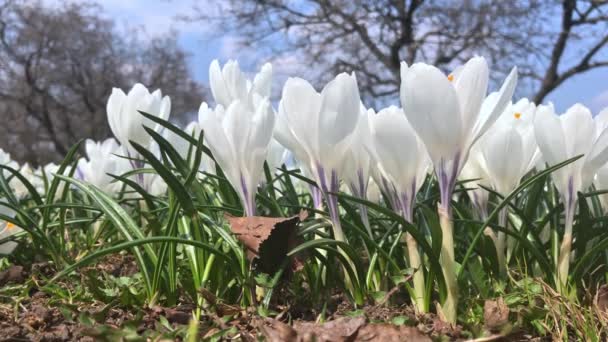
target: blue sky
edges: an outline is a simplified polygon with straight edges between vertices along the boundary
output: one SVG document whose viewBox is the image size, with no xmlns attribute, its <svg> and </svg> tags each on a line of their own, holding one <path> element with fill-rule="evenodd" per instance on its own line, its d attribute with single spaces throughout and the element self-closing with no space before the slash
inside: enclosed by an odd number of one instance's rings
<svg viewBox="0 0 608 342">
<path fill-rule="evenodd" d="M 248 51 L 237 45 L 235 37 L 229 34 L 223 35 L 217 35 L 212 28 L 207 26 L 203 23 L 187 23 L 173 20 L 178 16 L 191 14 L 193 1 L 189 0 L 99 0 L 104 10 L 104 15 L 115 20 L 118 25 L 143 28 L 150 35 L 158 35 L 173 29 L 178 31 L 180 45 L 191 54 L 190 67 L 196 79 L 206 84 L 208 83 L 208 67 L 211 61 L 216 58 L 223 62 L 229 59 L 239 59 L 243 65 L 246 59 L 248 65 L 260 65 L 266 61 L 260 60 L 251 61 L 252 56 L 256 56 L 255 51 Z M 590 108 L 595 115 L 601 108 L 608 107 L 608 68 L 594 70 L 577 76 L 567 81 L 559 88 L 548 96 L 547 100 L 554 103 L 558 111 L 564 111 L 571 105 L 577 102 L 581 102 Z M 274 87 L 283 87 L 279 83 L 284 80 L 286 76 L 302 76 L 300 75 L 284 75 L 275 82 Z M 56 4 L 65 1 L 80 1 L 78 0 L 44 0 L 50 4 Z M 216 10 L 211 6 L 210 11 Z M 204 1 L 198 3 L 204 4 Z"/>
</svg>

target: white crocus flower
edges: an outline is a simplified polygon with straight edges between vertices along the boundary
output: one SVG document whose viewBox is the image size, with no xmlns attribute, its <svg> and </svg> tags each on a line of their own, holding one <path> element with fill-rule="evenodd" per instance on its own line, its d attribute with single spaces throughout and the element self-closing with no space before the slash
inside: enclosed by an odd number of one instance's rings
<svg viewBox="0 0 608 342">
<path fill-rule="evenodd" d="M 266 159 L 269 169 L 272 174 L 277 173 L 279 168 L 284 164 L 288 157 L 288 152 L 286 148 L 273 138 L 270 142 L 268 148 L 268 153 Z"/>
<path fill-rule="evenodd" d="M 370 130 L 368 116 L 368 110 L 361 106 L 359 119 L 351 140 L 350 148 L 346 151 L 346 155 L 344 159 L 343 176 L 344 181 L 348 186 L 352 194 L 360 198 L 365 198 L 367 188 L 370 176 L 371 158 L 366 146 L 369 145 L 370 135 Z M 370 109 L 370 114 L 373 115 L 373 110 Z"/>
<path fill-rule="evenodd" d="M 361 103 L 360 112 L 360 116 L 352 138 L 350 148 L 346 151 L 346 155 L 343 164 L 343 178 L 351 194 L 356 197 L 367 200 L 367 194 L 370 177 L 371 161 L 371 157 L 368 151 L 368 147 L 371 136 L 369 124 L 368 115 L 373 115 L 374 111 L 370 108 L 369 112 Z M 373 237 L 367 211 L 367 205 L 359 205 L 361 219 L 370 237 Z"/>
<path fill-rule="evenodd" d="M 522 177 L 534 168 L 538 149 L 534 138 L 533 127 L 529 125 L 521 125 L 517 126 L 504 123 L 497 123 L 478 142 L 483 155 L 485 169 L 492 188 L 501 195 L 506 196 L 518 186 Z M 506 239 L 506 232 L 500 231 L 495 235 L 490 235 L 495 244 L 498 260 L 498 265 L 502 275 L 506 274 L 508 260 L 505 255 Z M 507 219 L 508 207 L 503 207 L 500 213 L 498 222 L 501 227 L 508 229 L 509 223 Z M 509 113 L 518 116 L 521 112 Z M 533 112 L 527 114 L 533 117 Z"/>
<path fill-rule="evenodd" d="M 32 184 L 32 185 L 37 191 L 40 194 L 44 193 L 44 184 L 41 178 L 36 176 L 34 173 L 34 171 L 28 163 L 26 163 L 19 168 L 19 172 L 26 180 Z M 29 195 L 29 191 L 25 186 L 17 177 L 13 177 L 9 183 L 17 198 L 22 199 Z"/>
<path fill-rule="evenodd" d="M 252 108 L 239 100 L 233 101 L 225 111 L 221 105 L 212 111 L 204 102 L 199 110 L 199 124 L 205 132 L 205 138 L 210 149 L 217 162 L 224 172 L 228 180 L 236 190 L 244 206 L 246 215 L 251 216 L 255 215 L 255 195 L 257 187 L 261 179 L 264 161 L 267 155 L 268 146 L 272 137 L 274 126 L 275 117 L 268 99 L 264 99 L 253 112 Z"/>
<path fill-rule="evenodd" d="M 408 120 L 423 142 L 432 160 L 439 184 L 440 192 L 440 204 L 438 208 L 443 233 L 441 259 L 448 290 L 448 296 L 440 312 L 442 318 L 451 323 L 456 323 L 456 310 L 458 293 L 455 269 L 453 238 L 453 227 L 450 204 L 456 180 L 467 158 L 471 147 L 489 128 L 498 118 L 510 101 L 516 84 L 517 76 L 515 67 L 511 72 L 503 84 L 499 92 L 491 96 L 491 103 L 481 110 L 487 90 L 489 75 L 487 64 L 484 58 L 476 57 L 471 59 L 455 73 L 447 76 L 434 66 L 421 63 L 417 63 L 409 67 L 403 62 L 401 69 L 401 101 Z"/>
<path fill-rule="evenodd" d="M 13 191 L 15 195 L 19 198 L 25 197 L 28 193 L 27 189 L 19 179 L 16 177 L 9 178 L 13 175 L 9 170 L 3 169 L 1 171 L 5 179 L 9 181 L 9 185 Z M 6 152 L 0 148 L 0 165 L 12 168 L 14 170 L 19 170 L 19 166 L 17 162 L 12 159 L 9 153 Z"/>
<path fill-rule="evenodd" d="M 240 69 L 238 62 L 233 60 L 228 61 L 222 68 L 216 59 L 211 64 L 209 69 L 210 81 L 210 87 L 217 106 L 216 110 L 223 111 L 237 100 L 246 105 L 253 113 L 271 94 L 272 72 L 272 65 L 268 63 L 264 64 L 259 73 L 257 73 L 252 81 L 248 79 L 245 74 Z M 273 138 L 268 147 L 268 154 L 266 159 L 271 169 L 275 171 L 285 160 L 287 154 L 284 147 Z M 212 165 L 206 157 L 204 156 L 204 165 Z M 206 171 L 213 171 L 207 166 Z M 197 134 L 201 127 L 197 127 Z"/>
<path fill-rule="evenodd" d="M 0 221 L 0 241 L 5 240 L 14 235 L 22 231 L 22 229 L 12 223 L 5 221 Z M 7 241 L 3 242 L 0 242 L 0 256 L 5 255 L 11 254 L 17 246 L 17 242 L 13 241 Z M 0 214 L 10 217 L 12 217 L 16 214 L 13 210 L 1 204 L 0 205 Z M 6 202 L 6 199 L 0 197 L 0 202 Z"/>
<path fill-rule="evenodd" d="M 133 141 L 142 146 L 148 148 L 151 143 L 151 138 L 148 133 L 144 130 L 144 125 L 160 132 L 161 126 L 144 117 L 138 111 L 145 112 L 165 120 L 169 118 L 171 106 L 170 98 L 166 96 L 163 97 L 160 89 L 150 93 L 146 87 L 138 83 L 126 95 L 120 88 L 113 88 L 112 93 L 109 98 L 107 104 L 107 112 L 109 125 L 115 137 L 126 150 L 129 156 L 136 157 L 138 154 L 131 145 L 129 141 Z"/>
<path fill-rule="evenodd" d="M 534 123 L 536 138 L 544 160 L 550 165 L 554 165 L 576 156 L 583 155 L 583 157 L 555 171 L 551 175 L 555 185 L 562 198 L 565 209 L 565 230 L 558 259 L 557 282 L 559 290 L 564 292 L 567 281 L 572 240 L 572 230 L 574 215 L 578 198 L 577 193 L 589 187 L 597 170 L 608 161 L 608 129 L 602 123 L 598 125 L 593 118 L 591 112 L 581 104 L 575 104 L 567 110 L 565 114 L 557 116 L 551 106 L 539 106 Z"/>
<path fill-rule="evenodd" d="M 491 186 L 488 174 L 486 173 L 485 161 L 479 147 L 479 144 L 475 144 L 471 149 L 468 159 L 461 171 L 459 179 L 463 181 L 469 181 L 464 184 L 464 187 L 469 189 L 467 192 L 470 199 L 481 220 L 485 221 L 488 216 L 488 204 L 489 192 L 481 186 L 490 188 Z"/>
<path fill-rule="evenodd" d="M 378 167 L 383 178 L 389 182 L 389 188 L 393 189 L 391 196 L 397 202 L 393 204 L 399 210 L 407 222 L 413 223 L 413 211 L 416 194 L 425 179 L 430 163 L 426 150 L 407 120 L 401 109 L 392 106 L 381 110 L 378 114 L 369 116 L 369 123 L 371 136 L 370 143 L 368 147 L 373 157 L 378 163 Z M 414 274 L 414 293 L 413 300 L 418 311 L 427 313 L 428 309 L 424 302 L 425 286 L 424 273 L 422 269 L 422 262 L 416 240 L 407 232 L 405 236 L 408 251 L 410 266 L 417 270 Z"/>
<path fill-rule="evenodd" d="M 179 154 L 185 161 L 190 157 L 193 161 L 197 146 L 190 144 L 191 143 L 169 130 L 164 130 L 163 136 Z M 214 162 L 206 153 L 202 152 L 201 161 L 198 170 L 201 172 L 208 172 L 215 173 Z M 198 121 L 192 121 L 184 129 L 183 131 L 195 139 L 198 139 L 201 131 Z"/>
<path fill-rule="evenodd" d="M 368 185 L 367 198 L 370 202 L 376 203 L 380 203 L 382 196 L 382 194 L 380 188 L 376 182 L 375 181 L 373 177 L 370 180 Z"/>
<path fill-rule="evenodd" d="M 498 125 L 485 135 L 480 141 L 481 148 L 485 161 L 487 173 L 493 188 L 501 195 L 506 196 L 518 186 L 521 178 L 535 166 L 535 158 L 537 147 L 534 142 L 527 139 L 520 131 L 513 127 Z"/>
<path fill-rule="evenodd" d="M 424 146 L 408 122 L 402 110 L 394 105 L 382 110 L 377 114 L 368 116 L 371 135 L 369 149 L 374 159 L 378 164 L 378 168 L 381 174 L 389 183 L 389 188 L 393 188 L 397 201 L 396 206 L 407 221 L 412 222 L 413 208 L 415 203 L 414 198 L 417 192 L 424 181 L 430 165 L 430 161 Z"/>
<path fill-rule="evenodd" d="M 108 194 L 116 194 L 120 189 L 122 183 L 114 181 L 110 174 L 117 175 L 121 175 L 130 168 L 128 160 L 116 156 L 119 152 L 120 148 L 116 141 L 112 137 L 102 142 L 95 142 L 89 139 L 86 141 L 85 146 L 87 157 L 80 160 L 78 164 L 77 175 L 87 182 L 97 187 Z"/>
<path fill-rule="evenodd" d="M 299 78 L 289 78 L 285 84 L 279 106 L 278 120 L 275 137 L 281 144 L 294 153 L 295 157 L 299 159 L 313 176 L 322 192 L 326 195 L 339 190 L 339 182 L 345 156 L 350 144 L 350 140 L 357 125 L 360 108 L 360 101 L 359 92 L 355 76 L 342 73 L 324 87 L 320 94 L 306 81 Z M 339 220 L 336 196 L 331 195 L 326 197 L 330 214 L 333 222 L 334 236 L 337 240 L 346 241 Z"/>
<path fill-rule="evenodd" d="M 605 164 L 597 170 L 594 180 L 595 185 L 597 190 L 601 191 L 608 190 L 608 164 Z M 598 132 L 608 127 L 608 107 L 600 112 L 595 118 L 597 129 Z M 599 195 L 599 199 L 604 211 L 604 212 L 608 212 L 608 193 Z"/>
<path fill-rule="evenodd" d="M 598 191 L 608 191 L 608 164 L 605 164 L 597 170 L 596 175 L 594 179 L 594 183 Z M 608 212 L 608 192 L 603 194 L 599 195 L 599 199 L 604 212 Z"/>
<path fill-rule="evenodd" d="M 0 165 L 3 165 L 11 168 L 16 170 L 20 168 L 19 167 L 18 163 L 11 158 L 10 154 L 6 152 L 0 148 Z M 7 170 L 3 170 L 3 175 L 6 179 L 7 178 L 11 176 L 11 172 Z"/>
<path fill-rule="evenodd" d="M 141 185 L 150 195 L 155 196 L 160 196 L 164 195 L 167 191 L 168 187 L 165 181 L 158 174 L 154 173 L 143 173 L 141 179 Z"/>
<path fill-rule="evenodd" d="M 209 68 L 210 87 L 214 98 L 217 104 L 227 108 L 235 101 L 238 100 L 250 106 L 256 107 L 265 98 L 269 98 L 271 94 L 272 70 L 271 64 L 267 63 L 263 65 L 260 71 L 254 78 L 253 82 L 247 79 L 245 74 L 241 71 L 238 62 L 233 60 L 228 61 L 221 70 L 218 60 L 213 60 Z"/>
<path fill-rule="evenodd" d="M 441 204 L 448 211 L 449 202 L 455 181 L 468 156 L 471 147 L 490 127 L 498 118 L 509 103 L 516 85 L 517 76 L 515 67 L 511 72 L 503 84 L 499 92 L 491 95 L 487 105 L 481 110 L 486 94 L 489 75 L 485 58 L 475 57 L 468 61 L 457 74 L 447 76 L 434 66 L 418 63 L 408 67 L 402 62 L 401 101 L 409 121 L 424 143 L 434 165 L 441 189 Z"/>
<path fill-rule="evenodd" d="M 39 177 L 42 181 L 42 187 L 36 187 L 40 194 L 45 194 L 49 189 L 51 185 L 55 178 L 55 175 L 58 173 L 60 166 L 52 162 L 38 168 L 34 172 L 35 176 Z M 66 186 L 69 185 L 64 181 L 60 179 L 55 195 L 55 200 L 62 196 Z M 71 171 L 71 167 L 67 167 L 64 171 L 63 175 L 68 176 Z"/>
</svg>

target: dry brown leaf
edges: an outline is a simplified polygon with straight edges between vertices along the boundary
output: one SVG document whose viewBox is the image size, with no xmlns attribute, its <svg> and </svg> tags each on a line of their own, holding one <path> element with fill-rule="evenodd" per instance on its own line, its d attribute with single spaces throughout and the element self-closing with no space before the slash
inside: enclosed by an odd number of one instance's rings
<svg viewBox="0 0 608 342">
<path fill-rule="evenodd" d="M 0 287 L 10 283 L 21 283 L 25 281 L 27 274 L 22 266 L 10 266 L 9 268 L 1 272 L 0 273 Z"/>
<path fill-rule="evenodd" d="M 314 342 L 327 342 L 372 341 L 432 341 L 414 327 L 400 326 L 396 326 L 388 324 L 366 324 L 366 317 L 344 317 L 321 324 L 310 322 L 295 322 L 293 326 L 281 322 L 273 319 L 267 319 L 261 327 L 262 332 L 268 341 L 276 342 L 281 341 Z"/>
<path fill-rule="evenodd" d="M 268 319 L 265 324 L 260 327 L 263 334 L 268 342 L 298 341 L 298 335 L 296 331 L 289 325 L 274 319 Z"/>
<path fill-rule="evenodd" d="M 417 328 L 401 325 L 402 326 L 397 326 L 389 324 L 368 324 L 361 328 L 358 333 L 355 341 L 372 341 L 395 342 L 405 341 L 428 342 L 432 341 L 429 337 L 422 334 Z"/>
<path fill-rule="evenodd" d="M 594 300 L 597 307 L 600 311 L 604 312 L 608 312 L 608 285 L 604 284 L 599 287 Z"/>
<path fill-rule="evenodd" d="M 220 302 L 214 294 L 209 291 L 205 288 L 200 288 L 199 291 L 203 297 L 215 310 L 218 317 L 222 317 L 228 315 L 232 315 L 246 311 L 239 306 L 225 304 Z"/>
<path fill-rule="evenodd" d="M 509 315 L 510 311 L 503 298 L 501 297 L 496 300 L 486 300 L 484 304 L 484 323 L 486 328 L 491 331 L 495 331 L 499 330 L 509 323 Z"/>
<path fill-rule="evenodd" d="M 247 249 L 247 256 L 257 270 L 269 274 L 273 274 L 280 269 L 287 257 L 287 253 L 292 249 L 297 246 L 300 242 L 296 234 L 296 230 L 299 223 L 307 218 L 307 213 L 303 210 L 300 215 L 288 218 L 255 217 L 235 217 L 228 215 L 225 216 L 229 223 L 232 231 Z M 292 270 L 296 271 L 300 269 L 303 262 L 295 257 L 292 261 Z"/>
</svg>

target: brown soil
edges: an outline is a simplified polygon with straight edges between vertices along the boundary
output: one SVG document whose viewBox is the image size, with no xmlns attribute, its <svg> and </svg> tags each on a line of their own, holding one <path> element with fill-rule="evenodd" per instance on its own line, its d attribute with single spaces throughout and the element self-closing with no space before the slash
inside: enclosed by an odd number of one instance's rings
<svg viewBox="0 0 608 342">
<path fill-rule="evenodd" d="M 417 315 L 410 305 L 395 303 L 384 305 L 391 296 L 401 297 L 396 289 L 388 294 L 381 304 L 369 304 L 357 310 L 341 295 L 334 295 L 326 307 L 324 323 L 316 323 L 320 313 L 310 308 L 303 308 L 296 298 L 280 292 L 281 302 L 273 303 L 272 310 L 279 313 L 273 318 L 260 317 L 253 309 L 245 310 L 237 307 L 214 302 L 209 293 L 202 293 L 211 305 L 207 308 L 199 325 L 199 332 L 202 339 L 232 328 L 243 341 L 257 341 L 261 335 L 268 341 L 426 341 L 439 338 L 454 340 L 463 339 L 460 327 L 453 327 L 440 321 L 435 315 Z M 67 315 L 65 304 L 34 288 L 18 302 L 0 297 L 0 341 L 94 341 L 106 338 L 108 331 L 117 330 L 126 325 L 134 325 L 138 334 L 157 331 L 160 320 L 165 320 L 174 327 L 188 325 L 195 306 L 191 304 L 183 304 L 175 307 L 125 308 L 107 305 L 101 302 L 70 303 Z M 31 280 L 40 285 L 41 279 L 51 276 L 55 271 L 47 264 L 35 264 L 28 271 L 20 266 L 14 266 L 0 273 L 0 287 L 24 283 Z M 137 266 L 132 256 L 116 254 L 105 258 L 89 268 L 115 276 L 129 276 L 137 272 Z M 486 314 L 502 324 L 504 317 L 502 301 L 487 304 Z M 95 318 L 89 322 L 84 322 L 78 318 L 80 313 Z M 391 324 L 397 320 L 401 321 L 399 325 Z M 71 287 L 69 283 L 61 286 Z M 227 314 L 232 318 L 225 320 Z M 512 340 L 520 340 L 514 336 Z"/>
</svg>

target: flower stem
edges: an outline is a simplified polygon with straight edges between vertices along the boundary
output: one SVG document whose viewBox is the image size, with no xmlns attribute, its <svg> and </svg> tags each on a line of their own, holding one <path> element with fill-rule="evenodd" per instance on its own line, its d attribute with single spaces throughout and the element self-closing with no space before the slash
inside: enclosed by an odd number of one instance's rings
<svg viewBox="0 0 608 342">
<path fill-rule="evenodd" d="M 360 205 L 359 206 L 360 210 L 360 214 L 362 222 L 370 238 L 373 239 L 373 232 L 372 232 L 368 214 L 367 206 L 362 204 Z M 362 198 L 365 199 L 367 198 Z"/>
<path fill-rule="evenodd" d="M 506 236 L 505 232 L 499 231 L 495 242 L 495 249 L 496 249 L 499 272 L 501 277 L 505 277 L 507 272 L 506 258 L 505 253 L 506 240 Z M 505 230 L 508 229 L 507 224 L 508 226 L 507 213 L 507 207 L 502 208 L 499 214 L 498 221 L 499 226 L 504 228 Z"/>
<path fill-rule="evenodd" d="M 440 317 L 446 322 L 456 324 L 456 319 L 458 296 L 458 287 L 456 275 L 456 266 L 453 239 L 453 222 L 449 208 L 449 204 L 442 203 L 438 205 L 438 211 L 442 233 L 442 243 L 440 259 L 447 290 L 447 296 L 445 301 L 438 309 Z"/>
<path fill-rule="evenodd" d="M 318 169 L 318 173 L 320 181 L 320 187 L 325 196 L 331 220 L 335 240 L 342 242 L 348 242 L 343 232 L 340 220 L 338 201 L 337 197 L 334 193 L 339 190 L 339 181 L 337 173 L 335 170 L 331 170 L 329 179 L 327 179 L 324 169 L 319 166 Z M 353 283 L 353 280 L 358 282 L 358 279 L 353 279 L 349 276 L 348 267 L 354 272 L 356 278 L 357 276 L 356 269 L 353 262 L 340 246 L 338 246 L 338 250 L 345 258 L 348 262 L 348 264 L 343 264 L 344 270 L 345 287 L 349 290 L 357 305 L 362 305 L 364 300 L 362 294 Z"/>
<path fill-rule="evenodd" d="M 346 238 L 344 235 L 341 224 L 339 214 L 339 207 L 337 201 L 337 197 L 332 194 L 327 194 L 328 210 L 329 210 L 330 218 L 332 222 L 333 231 L 334 233 L 334 237 L 337 241 L 346 242 Z"/>
<path fill-rule="evenodd" d="M 425 300 L 425 293 L 426 289 L 425 285 L 424 270 L 422 266 L 422 261 L 417 242 L 410 233 L 405 232 L 405 240 L 408 252 L 409 266 L 415 270 L 413 277 L 413 291 L 414 295 L 412 299 L 418 313 L 424 313 L 428 312 L 428 306 Z M 415 186 L 410 194 L 406 193 L 399 195 L 399 204 L 401 207 L 401 214 L 407 222 L 412 223 L 413 221 L 413 203 L 415 191 Z"/>
<path fill-rule="evenodd" d="M 556 285 L 559 292 L 564 295 L 567 294 L 567 285 L 568 281 L 569 267 L 572 244 L 572 236 L 574 213 L 575 205 L 567 205 L 565 213 L 565 230 L 559 252 L 557 268 L 557 274 Z"/>
<path fill-rule="evenodd" d="M 415 269 L 415 273 L 413 275 L 413 280 L 414 288 L 413 286 L 414 297 L 412 298 L 418 313 L 424 313 L 428 312 L 428 308 L 425 302 L 425 284 L 424 271 L 423 271 L 421 259 L 416 240 L 409 233 L 405 233 L 405 238 L 408 251 L 409 262 L 411 268 Z"/>
</svg>

